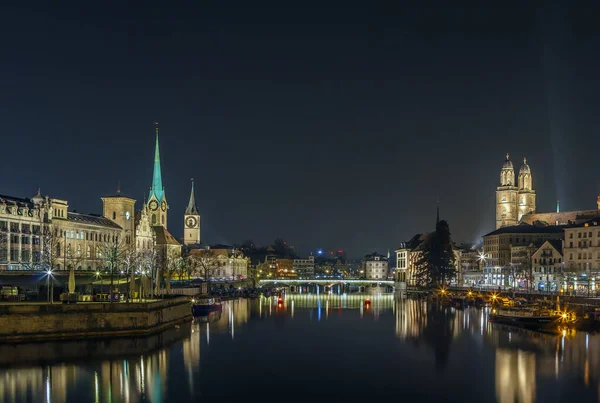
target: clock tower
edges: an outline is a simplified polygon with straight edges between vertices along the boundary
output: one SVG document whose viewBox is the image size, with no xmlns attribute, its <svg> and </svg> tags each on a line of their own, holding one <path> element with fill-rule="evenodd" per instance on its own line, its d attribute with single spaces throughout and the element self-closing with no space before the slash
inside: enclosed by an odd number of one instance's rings
<svg viewBox="0 0 600 403">
<path fill-rule="evenodd" d="M 147 203 L 148 211 L 149 209 L 150 222 L 152 226 L 162 226 L 167 229 L 167 215 L 168 205 L 166 199 L 165 191 L 162 182 L 159 148 L 158 127 L 158 123 L 155 122 L 156 128 L 155 152 L 154 163 L 153 178 L 149 196 Z"/>
<path fill-rule="evenodd" d="M 200 215 L 197 208 L 195 203 L 194 186 L 194 181 L 192 178 L 191 192 L 189 201 L 184 217 L 184 239 L 183 241 L 184 245 L 199 244 L 200 242 Z"/>
</svg>

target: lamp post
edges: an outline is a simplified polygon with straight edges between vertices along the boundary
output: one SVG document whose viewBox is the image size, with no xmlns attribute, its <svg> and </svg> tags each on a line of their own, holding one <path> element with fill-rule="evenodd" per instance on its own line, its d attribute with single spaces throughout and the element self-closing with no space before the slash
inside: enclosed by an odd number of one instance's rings
<svg viewBox="0 0 600 403">
<path fill-rule="evenodd" d="M 48 303 L 51 304 L 52 302 L 52 300 L 50 292 L 50 278 L 52 275 L 52 271 L 53 270 L 49 269 L 47 271 L 47 285 Z"/>
</svg>

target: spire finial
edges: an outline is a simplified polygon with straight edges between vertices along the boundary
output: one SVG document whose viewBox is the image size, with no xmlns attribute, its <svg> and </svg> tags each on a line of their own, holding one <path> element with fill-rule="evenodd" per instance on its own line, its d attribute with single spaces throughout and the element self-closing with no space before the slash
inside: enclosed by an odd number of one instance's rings
<svg viewBox="0 0 600 403">
<path fill-rule="evenodd" d="M 198 210 L 195 203 L 194 180 L 195 179 L 191 178 L 191 191 L 189 201 L 187 208 L 185 212 L 186 215 L 199 215 Z"/>
<path fill-rule="evenodd" d="M 154 196 L 157 200 L 158 203 L 161 203 L 164 198 L 164 188 L 162 182 L 161 167 L 160 160 L 159 145 L 158 126 L 158 122 L 154 122 L 156 127 L 155 132 L 156 132 L 155 145 L 154 167 L 153 170 L 153 177 L 151 189 L 149 196 L 149 200 Z"/>
<path fill-rule="evenodd" d="M 557 201 L 557 205 L 556 212 L 559 213 L 560 213 L 560 203 L 558 199 Z"/>
<path fill-rule="evenodd" d="M 526 157 L 524 157 L 523 162 L 525 164 L 527 164 L 527 160 Z"/>
<path fill-rule="evenodd" d="M 437 207 L 436 224 L 436 229 L 439 222 L 439 195 L 437 198 Z"/>
<path fill-rule="evenodd" d="M 117 182 L 117 195 L 120 195 L 120 178 Z"/>
<path fill-rule="evenodd" d="M 508 162 L 509 158 L 509 154 L 507 151 L 506 155 L 506 159 Z"/>
</svg>

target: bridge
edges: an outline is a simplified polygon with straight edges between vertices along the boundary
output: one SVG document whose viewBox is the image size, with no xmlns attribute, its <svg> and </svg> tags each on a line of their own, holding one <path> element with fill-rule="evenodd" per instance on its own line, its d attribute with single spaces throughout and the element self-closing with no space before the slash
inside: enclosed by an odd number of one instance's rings
<svg viewBox="0 0 600 403">
<path fill-rule="evenodd" d="M 345 285 L 372 286 L 394 286 L 395 282 L 391 280 L 368 280 L 364 279 L 360 280 L 334 279 L 262 279 L 258 281 L 259 285 L 273 284 L 286 286 L 287 285 L 312 285 L 310 284 L 331 286 L 340 284 Z"/>
</svg>

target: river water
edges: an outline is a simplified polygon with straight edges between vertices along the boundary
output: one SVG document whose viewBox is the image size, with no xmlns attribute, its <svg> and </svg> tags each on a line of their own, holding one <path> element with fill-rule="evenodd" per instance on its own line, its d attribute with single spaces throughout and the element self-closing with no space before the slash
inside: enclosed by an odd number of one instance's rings
<svg viewBox="0 0 600 403">
<path fill-rule="evenodd" d="M 600 336 L 581 332 L 558 336 L 525 331 L 489 324 L 487 309 L 454 310 L 419 301 L 400 299 L 392 294 L 368 295 L 286 295 L 282 304 L 275 298 L 227 301 L 221 313 L 147 338 L 12 345 L 0 345 L 0 402 L 132 402 L 292 401 L 339 402 L 393 400 L 409 402 L 513 402 L 598 401 L 600 385 Z"/>
</svg>

